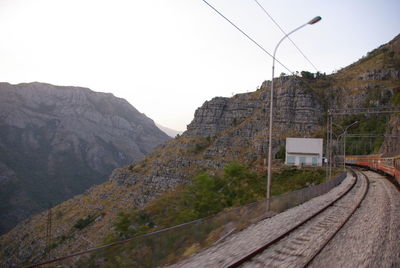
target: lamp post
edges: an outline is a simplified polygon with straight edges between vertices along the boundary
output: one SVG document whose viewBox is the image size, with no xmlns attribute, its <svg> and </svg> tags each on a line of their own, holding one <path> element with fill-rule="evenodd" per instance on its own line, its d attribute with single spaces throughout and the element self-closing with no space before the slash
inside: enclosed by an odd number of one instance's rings
<svg viewBox="0 0 400 268">
<path fill-rule="evenodd" d="M 336 137 L 336 141 L 338 153 L 340 153 L 340 150 L 339 141 L 342 137 L 344 133 L 344 132 L 339 135 L 335 135 L 333 131 L 334 130 L 330 130 L 332 131 L 332 135 L 333 133 Z M 343 126 L 336 124 L 332 122 L 333 125 L 337 127 L 341 128 L 342 132 L 344 130 Z M 335 167 L 337 166 L 335 161 Z"/>
<path fill-rule="evenodd" d="M 274 80 L 275 58 L 276 53 L 277 49 L 284 39 L 288 37 L 291 34 L 307 25 L 311 25 L 316 23 L 321 20 L 321 16 L 317 16 L 305 24 L 302 25 L 293 30 L 287 34 L 279 41 L 274 50 L 273 56 L 272 73 L 271 85 L 270 100 L 270 104 L 269 125 L 269 137 L 268 158 L 268 168 L 267 189 L 267 197 L 266 195 L 267 203 L 267 210 L 269 210 L 270 206 L 270 194 L 271 184 L 272 166 L 271 168 L 272 162 L 272 130 L 273 108 L 273 98 Z"/>
<path fill-rule="evenodd" d="M 358 123 L 360 121 L 356 121 L 346 127 L 344 132 L 343 135 L 343 166 L 344 170 L 346 169 L 345 165 L 346 149 L 346 138 L 347 130 L 352 126 Z"/>
<path fill-rule="evenodd" d="M 345 134 L 343 133 L 339 135 L 338 134 L 336 141 L 338 149 L 338 154 L 340 154 L 340 144 L 339 146 L 340 142 L 340 138 L 341 140 L 343 138 L 343 134 Z M 335 167 L 339 166 L 340 165 L 335 165 Z"/>
</svg>

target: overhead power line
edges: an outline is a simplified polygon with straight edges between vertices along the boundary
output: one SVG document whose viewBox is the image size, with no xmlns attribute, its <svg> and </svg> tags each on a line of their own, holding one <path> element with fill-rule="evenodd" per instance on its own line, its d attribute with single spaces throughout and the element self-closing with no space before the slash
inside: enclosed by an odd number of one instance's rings
<svg viewBox="0 0 400 268">
<path fill-rule="evenodd" d="M 272 21 L 280 30 L 284 35 L 288 35 L 287 34 L 282 28 L 273 18 L 261 4 L 256 0 L 254 0 L 257 4 L 263 11 Z M 318 69 L 315 66 L 302 51 L 295 43 L 290 37 L 287 37 L 296 48 L 301 54 L 314 68 L 318 73 Z"/>
<path fill-rule="evenodd" d="M 236 25 L 219 11 L 213 6 L 205 0 L 201 0 L 205 3 L 217 13 L 227 21 L 245 36 L 252 42 L 257 46 L 264 52 L 270 56 L 272 58 L 274 58 L 268 51 L 252 38 Z M 288 68 L 276 58 L 275 57 L 276 62 L 277 62 L 288 71 L 293 75 L 295 75 L 293 71 L 292 71 Z"/>
<path fill-rule="evenodd" d="M 252 38 L 225 16 L 213 6 L 205 0 L 201 0 L 205 3 L 211 8 L 218 14 L 227 21 L 245 36 L 252 42 L 257 46 L 264 52 L 270 56 L 272 58 L 274 58 L 268 51 Z M 292 71 L 281 62 L 275 57 L 276 62 L 277 62 L 289 72 L 295 78 L 301 82 L 305 84 L 310 88 L 314 88 L 311 85 L 295 73 Z"/>
</svg>

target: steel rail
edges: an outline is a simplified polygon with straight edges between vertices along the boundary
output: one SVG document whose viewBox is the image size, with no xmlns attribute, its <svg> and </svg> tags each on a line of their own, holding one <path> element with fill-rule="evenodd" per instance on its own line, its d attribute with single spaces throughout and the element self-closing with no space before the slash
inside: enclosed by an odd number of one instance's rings
<svg viewBox="0 0 400 268">
<path fill-rule="evenodd" d="M 363 172 L 359 171 L 364 177 L 366 181 L 366 185 L 365 190 L 362 197 L 357 203 L 357 204 L 349 214 L 346 218 L 337 229 L 337 230 L 328 237 L 323 244 L 313 255 L 309 257 L 307 261 L 304 265 L 299 267 L 306 267 L 314 260 L 316 256 L 318 256 L 321 252 L 326 246 L 336 235 L 344 226 L 348 221 L 354 214 L 357 209 L 361 206 L 361 204 L 364 200 L 369 190 L 369 181 L 367 177 Z"/>
<path fill-rule="evenodd" d="M 338 197 L 323 207 L 313 214 L 308 217 L 304 220 L 300 222 L 290 229 L 277 237 L 274 239 L 264 244 L 264 245 L 248 254 L 240 259 L 233 262 L 227 265 L 228 268 L 238 267 L 264 251 L 271 246 L 275 244 L 294 231 L 308 222 L 312 219 L 319 215 L 345 196 L 353 189 L 356 184 L 358 180 L 358 176 L 355 176 L 355 179 L 351 186 L 343 193 Z M 354 171 L 351 172 L 355 175 L 356 175 Z"/>
</svg>

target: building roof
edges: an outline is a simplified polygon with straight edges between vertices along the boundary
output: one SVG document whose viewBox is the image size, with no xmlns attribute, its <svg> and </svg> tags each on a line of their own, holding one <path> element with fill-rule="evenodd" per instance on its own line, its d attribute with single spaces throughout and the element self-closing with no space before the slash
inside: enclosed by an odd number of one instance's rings
<svg viewBox="0 0 400 268">
<path fill-rule="evenodd" d="M 287 153 L 308 154 L 322 154 L 323 139 L 315 138 L 286 138 L 286 151 Z"/>
</svg>

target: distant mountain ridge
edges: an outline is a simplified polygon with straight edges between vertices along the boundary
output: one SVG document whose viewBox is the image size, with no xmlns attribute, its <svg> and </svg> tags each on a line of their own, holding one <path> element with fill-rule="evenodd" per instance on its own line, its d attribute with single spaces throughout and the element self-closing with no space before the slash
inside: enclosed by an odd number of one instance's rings
<svg viewBox="0 0 400 268">
<path fill-rule="evenodd" d="M 169 128 L 156 123 L 156 126 L 165 133 L 169 136 L 173 138 L 177 136 L 179 134 L 180 136 L 183 132 L 184 131 L 180 131 Z"/>
<path fill-rule="evenodd" d="M 118 98 L 109 93 L 98 93 L 86 88 L 54 86 L 49 84 L 35 82 L 15 85 L 0 82 L 0 233 L 7 231 L 20 221 L 30 215 L 82 192 L 91 186 L 105 181 L 113 169 L 129 164 L 142 158 L 157 145 L 169 139 L 167 135 L 158 129 L 152 120 L 139 112 L 124 99 Z"/>
</svg>

